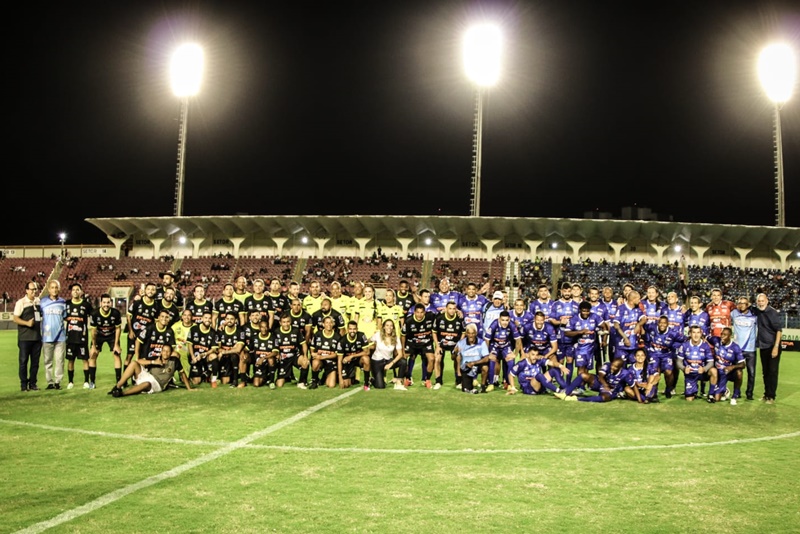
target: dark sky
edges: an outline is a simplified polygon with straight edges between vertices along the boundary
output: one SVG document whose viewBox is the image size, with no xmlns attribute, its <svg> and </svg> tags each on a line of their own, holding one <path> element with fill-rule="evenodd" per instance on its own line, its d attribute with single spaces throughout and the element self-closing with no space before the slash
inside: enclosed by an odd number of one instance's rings
<svg viewBox="0 0 800 534">
<path fill-rule="evenodd" d="M 647 3 L 630 9 L 623 2 L 571 1 L 509 2 L 419 2 L 407 1 L 302 3 L 220 2 L 117 2 L 91 9 L 64 2 L 45 8 L 28 2 L 14 24 L 24 27 L 11 52 L 7 114 L 6 183 L 28 189 L 19 201 L 6 187 L 5 226 L 0 245 L 56 244 L 58 231 L 67 231 L 69 243 L 105 243 L 104 235 L 82 219 L 89 217 L 168 216 L 173 212 L 179 105 L 168 86 L 167 61 L 173 46 L 190 38 L 204 45 L 207 61 L 204 86 L 190 107 L 184 215 L 269 214 L 412 214 L 468 215 L 473 111 L 473 91 L 462 70 L 460 42 L 471 21 L 491 19 L 503 26 L 506 48 L 500 83 L 490 91 L 484 112 L 483 216 L 578 217 L 590 209 L 619 213 L 621 206 L 637 204 L 685 221 L 771 225 L 774 220 L 772 109 L 756 78 L 756 59 L 763 45 L 779 38 L 790 42 L 800 54 L 800 7 L 797 2 L 721 1 Z M 782 109 L 788 226 L 800 225 L 800 94 Z"/>
</svg>

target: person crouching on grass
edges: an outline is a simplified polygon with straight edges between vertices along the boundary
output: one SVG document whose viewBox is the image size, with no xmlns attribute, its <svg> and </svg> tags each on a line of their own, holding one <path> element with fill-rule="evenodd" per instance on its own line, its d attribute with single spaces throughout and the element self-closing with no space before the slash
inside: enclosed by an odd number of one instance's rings
<svg viewBox="0 0 800 534">
<path fill-rule="evenodd" d="M 181 365 L 179 356 L 173 352 L 171 345 L 165 345 L 161 348 L 160 356 L 155 359 L 144 360 L 138 359 L 131 362 L 123 373 L 120 379 L 108 394 L 117 397 L 129 396 L 141 393 L 158 393 L 166 390 L 168 384 L 173 377 L 175 372 L 179 372 L 181 380 L 188 391 L 193 389 L 184 370 Z M 132 377 L 135 377 L 134 385 L 126 389 L 122 386 Z"/>
</svg>

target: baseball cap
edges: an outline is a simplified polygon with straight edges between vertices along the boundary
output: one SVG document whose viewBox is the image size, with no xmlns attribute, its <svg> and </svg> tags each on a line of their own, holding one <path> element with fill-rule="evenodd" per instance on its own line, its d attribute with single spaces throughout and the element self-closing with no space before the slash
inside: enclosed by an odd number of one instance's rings
<svg viewBox="0 0 800 534">
<path fill-rule="evenodd" d="M 492 298 L 495 299 L 503 299 L 504 297 L 504 293 L 503 295 L 502 291 L 495 291 Z"/>
</svg>

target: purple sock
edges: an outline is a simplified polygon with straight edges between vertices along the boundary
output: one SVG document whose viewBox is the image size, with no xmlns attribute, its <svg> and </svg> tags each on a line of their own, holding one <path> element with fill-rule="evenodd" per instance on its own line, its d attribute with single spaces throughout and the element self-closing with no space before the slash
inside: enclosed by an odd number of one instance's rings
<svg viewBox="0 0 800 534">
<path fill-rule="evenodd" d="M 542 373 L 537 373 L 535 377 L 537 381 L 541 383 L 543 387 L 555 393 L 557 390 L 557 386 L 553 385 L 551 381 L 547 380 Z"/>
<path fill-rule="evenodd" d="M 565 391 L 566 396 L 567 395 L 571 395 L 574 390 L 578 388 L 583 384 L 583 380 L 582 377 L 578 376 L 570 382 Z"/>
<path fill-rule="evenodd" d="M 566 364 L 568 371 L 567 381 L 572 381 L 573 374 L 574 370 L 574 362 L 570 363 L 571 362 L 567 362 Z"/>
<path fill-rule="evenodd" d="M 488 382 L 493 384 L 495 375 L 496 367 L 496 362 L 494 361 L 490 361 L 489 363 Z"/>
<path fill-rule="evenodd" d="M 427 368 L 424 364 L 423 367 L 421 369 L 421 378 L 423 382 L 427 380 L 428 379 L 428 375 Z"/>
<path fill-rule="evenodd" d="M 413 371 L 416 358 L 411 358 L 408 365 L 407 376 L 408 379 L 411 379 Z"/>
<path fill-rule="evenodd" d="M 559 386 L 563 391 L 567 386 L 565 381 L 559 368 L 551 368 L 549 372 L 551 376 L 555 379 Z"/>
<path fill-rule="evenodd" d="M 604 400 L 602 396 L 593 396 L 591 397 L 579 397 L 578 400 L 584 402 L 593 402 L 600 403 L 604 402 Z"/>
</svg>

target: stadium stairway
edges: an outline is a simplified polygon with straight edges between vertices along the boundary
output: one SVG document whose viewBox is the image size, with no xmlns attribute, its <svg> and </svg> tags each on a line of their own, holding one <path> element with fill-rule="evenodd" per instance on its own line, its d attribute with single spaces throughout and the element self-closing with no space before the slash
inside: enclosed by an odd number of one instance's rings
<svg viewBox="0 0 800 534">
<path fill-rule="evenodd" d="M 297 262 L 292 279 L 295 281 L 302 281 L 303 277 L 302 273 L 306 268 L 308 260 L 304 257 L 298 258 Z"/>
<path fill-rule="evenodd" d="M 562 264 L 559 262 L 553 262 L 552 266 L 551 279 L 552 284 L 551 293 L 555 297 L 554 301 L 558 299 L 560 295 L 559 286 L 562 280 Z"/>
<path fill-rule="evenodd" d="M 423 264 L 422 275 L 420 283 L 420 288 L 431 288 L 433 268 L 433 260 L 427 259 L 429 260 L 424 260 Z M 438 292 L 438 287 L 434 289 Z"/>
</svg>

